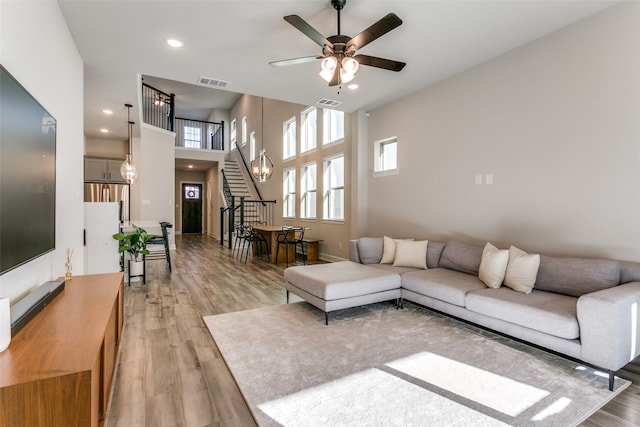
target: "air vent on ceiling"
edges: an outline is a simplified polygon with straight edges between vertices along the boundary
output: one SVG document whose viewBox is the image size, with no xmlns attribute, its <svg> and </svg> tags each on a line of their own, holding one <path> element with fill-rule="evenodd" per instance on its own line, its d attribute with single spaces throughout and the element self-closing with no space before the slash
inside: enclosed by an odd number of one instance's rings
<svg viewBox="0 0 640 427">
<path fill-rule="evenodd" d="M 203 85 L 207 85 L 215 87 L 222 88 L 226 87 L 229 83 L 228 81 L 206 77 L 204 76 L 200 76 L 199 81 L 199 83 Z"/>
<path fill-rule="evenodd" d="M 343 103 L 340 101 L 332 100 L 324 98 L 323 98 L 318 101 L 317 102 L 318 105 L 330 107 L 335 107 Z"/>
</svg>

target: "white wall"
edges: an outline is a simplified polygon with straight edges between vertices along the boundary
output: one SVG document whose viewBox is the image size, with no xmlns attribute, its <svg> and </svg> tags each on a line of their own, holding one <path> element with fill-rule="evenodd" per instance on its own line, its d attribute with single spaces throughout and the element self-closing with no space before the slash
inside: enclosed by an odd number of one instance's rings
<svg viewBox="0 0 640 427">
<path fill-rule="evenodd" d="M 175 224 L 174 216 L 175 208 L 174 192 L 175 160 L 175 134 L 150 125 L 142 124 L 140 140 L 133 140 L 134 153 L 133 157 L 138 169 L 138 178 L 133 187 L 131 204 L 132 208 L 132 220 L 151 221 L 165 221 Z"/>
<path fill-rule="evenodd" d="M 84 267 L 83 242 L 82 238 L 83 218 L 83 64 L 57 3 L 53 1 L 11 1 L 1 0 L 0 5 L 0 63 L 57 119 L 56 176 L 56 250 L 0 277 L 0 296 L 12 298 L 12 303 L 29 290 L 49 280 L 64 276 L 65 248 L 73 248 L 73 274 L 82 274 Z"/>
<path fill-rule="evenodd" d="M 530 250 L 549 253 L 607 257 L 637 261 L 640 257 L 640 29 L 640 2 L 625 2 L 614 7 L 408 97 L 371 112 L 369 127 L 368 173 L 373 167 L 372 142 L 397 135 L 399 147 L 399 175 L 368 179 L 368 201 L 366 235 L 410 236 L 444 240 L 455 238 L 477 243 L 492 241 L 503 247 L 514 244 Z M 493 185 L 486 185 L 486 174 L 493 174 Z M 483 185 L 475 185 L 475 175 L 482 175 Z"/>
</svg>

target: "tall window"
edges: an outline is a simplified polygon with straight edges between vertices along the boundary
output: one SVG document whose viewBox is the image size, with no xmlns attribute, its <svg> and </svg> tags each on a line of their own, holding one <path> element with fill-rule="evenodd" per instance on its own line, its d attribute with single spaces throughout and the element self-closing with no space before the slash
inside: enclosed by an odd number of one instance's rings
<svg viewBox="0 0 640 427">
<path fill-rule="evenodd" d="M 241 126 L 242 140 L 242 145 L 246 145 L 247 141 L 247 120 L 246 116 L 242 118 Z"/>
<path fill-rule="evenodd" d="M 283 123 L 283 159 L 287 159 L 295 156 L 296 152 L 296 121 L 295 117 Z"/>
<path fill-rule="evenodd" d="M 316 162 L 303 166 L 301 175 L 301 212 L 300 216 L 303 218 L 316 218 L 316 201 L 317 187 Z"/>
<path fill-rule="evenodd" d="M 235 118 L 231 121 L 230 128 L 230 142 L 231 146 L 230 149 L 233 150 L 236 148 L 236 140 L 237 136 L 236 129 L 236 120 Z"/>
<path fill-rule="evenodd" d="M 301 117 L 301 147 L 300 151 L 305 152 L 316 148 L 317 110 L 315 107 L 312 107 L 302 112 Z"/>
<path fill-rule="evenodd" d="M 295 169 L 291 168 L 292 169 L 285 169 L 283 172 L 283 217 L 290 218 L 295 218 L 295 194 L 296 176 Z"/>
<path fill-rule="evenodd" d="M 251 131 L 249 139 L 250 143 L 250 161 L 252 161 L 256 159 L 256 142 L 255 131 Z"/>
<path fill-rule="evenodd" d="M 330 109 L 324 109 L 323 118 L 323 144 L 328 144 L 344 138 L 344 113 L 341 111 Z"/>
<path fill-rule="evenodd" d="M 323 215 L 324 219 L 337 220 L 344 220 L 344 155 L 324 160 L 324 178 Z"/>
<path fill-rule="evenodd" d="M 397 138 L 395 137 L 374 142 L 374 172 L 385 172 L 397 170 Z"/>
<path fill-rule="evenodd" d="M 183 135 L 184 147 L 189 148 L 198 148 L 198 149 L 202 147 L 202 140 L 201 129 L 196 127 L 184 126 L 183 129 Z"/>
</svg>

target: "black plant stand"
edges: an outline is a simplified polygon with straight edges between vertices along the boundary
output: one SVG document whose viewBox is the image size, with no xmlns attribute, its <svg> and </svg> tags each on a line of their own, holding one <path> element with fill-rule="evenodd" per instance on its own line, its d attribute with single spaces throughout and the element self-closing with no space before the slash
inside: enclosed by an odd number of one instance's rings
<svg viewBox="0 0 640 427">
<path fill-rule="evenodd" d="M 131 274 L 131 260 L 127 260 L 128 274 L 128 286 L 132 285 L 131 284 L 131 277 L 142 277 L 143 279 L 143 284 L 146 284 L 146 263 L 144 259 L 143 258 L 142 265 L 142 274 L 132 275 Z"/>
</svg>

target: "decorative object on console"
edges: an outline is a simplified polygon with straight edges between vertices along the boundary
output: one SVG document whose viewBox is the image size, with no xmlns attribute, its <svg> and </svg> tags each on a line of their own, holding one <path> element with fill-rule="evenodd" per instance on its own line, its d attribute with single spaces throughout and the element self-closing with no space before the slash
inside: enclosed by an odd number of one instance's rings
<svg viewBox="0 0 640 427">
<path fill-rule="evenodd" d="M 65 273 L 65 281 L 70 281 L 72 278 L 72 264 L 71 260 L 73 252 L 73 248 L 67 248 L 66 251 Z"/>
<path fill-rule="evenodd" d="M 1 352 L 7 349 L 10 343 L 11 339 L 11 325 L 10 302 L 10 298 L 0 298 L 0 352 Z"/>
<path fill-rule="evenodd" d="M 132 126 L 135 122 L 130 121 L 130 108 L 133 106 L 130 104 L 124 104 L 127 109 L 128 127 L 128 152 L 126 158 L 121 167 L 120 170 L 122 177 L 126 179 L 129 184 L 134 183 L 137 178 L 137 173 L 135 165 L 133 164 L 131 143 L 132 137 Z"/>
<path fill-rule="evenodd" d="M 354 78 L 360 64 L 398 72 L 402 70 L 407 63 L 382 58 L 359 54 L 355 55 L 356 51 L 401 25 L 402 21 L 396 14 L 390 13 L 352 38 L 341 34 L 340 19 L 340 12 L 346 4 L 346 0 L 332 0 L 331 4 L 337 12 L 337 34 L 326 38 L 298 15 L 290 15 L 283 17 L 286 21 L 322 47 L 322 56 L 310 56 L 270 62 L 271 66 L 284 66 L 298 64 L 322 59 L 320 76 L 332 86 L 350 82 Z"/>
</svg>

